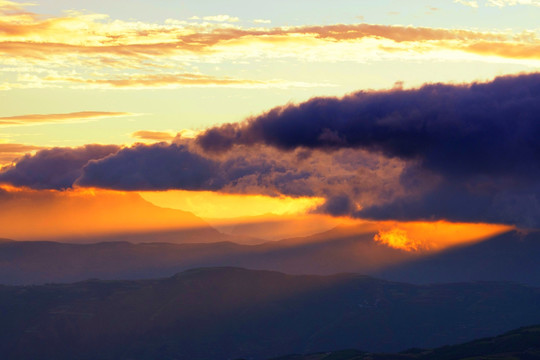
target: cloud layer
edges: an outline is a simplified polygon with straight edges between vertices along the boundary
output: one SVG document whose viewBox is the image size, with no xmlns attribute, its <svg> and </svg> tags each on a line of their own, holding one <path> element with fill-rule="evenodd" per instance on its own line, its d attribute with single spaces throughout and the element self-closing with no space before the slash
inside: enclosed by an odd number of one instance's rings
<svg viewBox="0 0 540 360">
<path fill-rule="evenodd" d="M 129 148 L 100 150 L 99 155 L 85 148 L 44 150 L 20 160 L 17 165 L 0 172 L 0 181 L 38 188 L 62 188 L 76 185 L 126 190 L 162 190 L 171 189 L 208 190 L 235 193 L 323 197 L 327 202 L 315 211 L 333 214 L 378 219 L 427 220 L 443 219 L 474 222 L 497 222 L 529 227 L 540 227 L 540 111 L 540 74 L 500 77 L 491 82 L 456 85 L 430 84 L 412 90 L 362 91 L 340 98 L 315 98 L 303 103 L 279 107 L 244 122 L 210 128 L 193 139 L 178 138 L 171 143 L 139 144 Z M 77 161 L 65 162 L 62 158 L 76 157 Z"/>
<path fill-rule="evenodd" d="M 161 24 L 112 19 L 105 15 L 70 11 L 59 17 L 48 17 L 32 12 L 23 4 L 3 0 L 0 4 L 0 63 L 6 73 L 17 73 L 1 85 L 0 89 L 43 87 L 63 87 L 116 89 L 171 88 L 190 86 L 256 87 L 310 86 L 304 82 L 287 79 L 263 78 L 258 75 L 238 77 L 239 73 L 224 73 L 212 74 L 198 70 L 201 64 L 234 64 L 247 61 L 272 61 L 278 60 L 318 62 L 356 62 L 409 59 L 426 61 L 433 60 L 444 61 L 454 58 L 491 62 L 509 62 L 537 66 L 540 62 L 540 39 L 535 31 L 516 33 L 509 31 L 485 31 L 371 24 L 335 24 L 320 26 L 300 26 L 272 27 L 259 21 L 256 27 L 242 26 L 234 16 L 222 15 L 184 20 L 170 19 Z M 489 1 L 496 6 L 526 3 L 536 4 L 536 1 Z"/>
<path fill-rule="evenodd" d="M 540 74 L 500 77 L 489 83 L 462 85 L 432 84 L 413 90 L 397 90 L 378 92 L 360 92 L 341 98 L 316 98 L 304 103 L 276 108 L 260 116 L 239 124 L 228 124 L 207 130 L 196 141 L 209 152 L 223 152 L 237 145 L 252 146 L 262 144 L 289 151 L 298 148 L 332 150 L 344 148 L 362 149 L 405 161 L 409 164 L 400 176 L 400 183 L 406 189 L 416 189 L 407 196 L 389 203 L 364 208 L 355 215 L 380 218 L 423 219 L 450 219 L 517 223 L 528 226 L 538 226 L 540 217 L 540 144 L 537 140 L 540 135 Z M 342 197 L 338 203 L 347 209 L 347 203 Z M 423 190 L 418 193 L 418 183 Z"/>
</svg>

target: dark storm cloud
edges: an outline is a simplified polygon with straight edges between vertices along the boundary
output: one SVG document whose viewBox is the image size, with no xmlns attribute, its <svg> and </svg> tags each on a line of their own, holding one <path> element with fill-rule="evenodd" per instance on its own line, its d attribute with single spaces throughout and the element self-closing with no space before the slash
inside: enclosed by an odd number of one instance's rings
<svg viewBox="0 0 540 360">
<path fill-rule="evenodd" d="M 336 214 L 348 213 L 356 216 L 383 219 L 448 219 L 453 220 L 499 222 L 535 227 L 540 225 L 540 74 L 500 77 L 491 82 L 462 85 L 431 84 L 412 90 L 395 89 L 388 91 L 358 92 L 342 98 L 314 98 L 304 103 L 275 108 L 264 114 L 239 124 L 228 124 L 207 130 L 196 140 L 208 153 L 228 151 L 238 144 L 249 145 L 264 144 L 288 151 L 299 148 L 330 150 L 345 148 L 358 148 L 406 161 L 408 165 L 400 176 L 400 184 L 404 189 L 404 196 L 369 205 L 360 203 L 362 210 L 356 212 L 352 205 L 357 198 L 354 193 L 327 195 L 327 201 L 320 210 Z"/>
<path fill-rule="evenodd" d="M 224 186 L 218 177 L 219 171 L 219 163 L 213 161 L 191 152 L 183 145 L 161 143 L 148 146 L 139 144 L 129 148 L 124 148 L 112 157 L 101 160 L 89 162 L 84 168 L 84 175 L 76 182 L 82 186 L 94 186 L 122 190 L 162 190 L 176 188 L 190 190 L 216 190 Z"/>
<path fill-rule="evenodd" d="M 483 174 L 526 173 L 531 176 L 538 176 L 540 152 L 540 83 L 540 73 L 530 75 L 499 77 L 492 82 L 467 85 L 448 85 L 440 84 L 426 85 L 418 89 L 363 92 L 358 92 L 340 99 L 334 98 L 315 98 L 303 103 L 275 108 L 264 114 L 239 124 L 229 124 L 209 129 L 198 138 L 197 142 L 206 150 L 212 152 L 225 151 L 238 144 L 249 145 L 264 144 L 287 150 L 302 148 L 320 149 L 359 148 L 380 152 L 389 157 L 420 160 L 424 168 L 453 177 L 465 176 L 469 174 Z"/>
<path fill-rule="evenodd" d="M 383 192 L 376 188 L 396 179 L 400 172 L 380 171 L 392 161 L 372 159 L 373 155 L 352 150 L 347 150 L 331 155 L 323 153 L 306 159 L 294 152 L 286 152 L 266 147 L 248 148 L 244 147 L 236 148 L 223 156 L 209 156 L 199 153 L 187 144 L 172 144 L 161 143 L 150 145 L 139 144 L 129 148 L 124 148 L 114 155 L 100 160 L 90 161 L 84 168 L 83 175 L 77 180 L 76 185 L 108 188 L 120 190 L 160 190 L 173 189 L 221 191 L 231 193 L 240 193 L 261 194 L 273 196 L 286 195 L 295 197 L 306 196 L 330 196 L 336 192 L 356 193 L 358 198 L 364 196 L 366 203 L 374 203 L 366 198 Z M 365 169 L 363 174 L 358 173 L 359 166 Z"/>
<path fill-rule="evenodd" d="M 36 189 L 64 189 L 72 187 L 75 180 L 81 176 L 83 167 L 91 160 L 103 158 L 118 151 L 120 147 L 113 145 L 88 145 L 78 148 L 52 148 L 39 151 L 34 155 L 28 154 L 17 160 L 15 165 L 9 166 L 0 173 L 0 183 L 8 183 L 18 186 L 24 186 Z"/>
<path fill-rule="evenodd" d="M 321 197 L 327 200 L 317 211 L 338 215 L 346 215 L 377 219 L 481 221 L 514 224 L 525 227 L 540 227 L 540 96 L 540 74 L 500 77 L 491 82 L 465 85 L 426 85 L 418 89 L 360 92 L 341 98 L 315 98 L 301 104 L 280 107 L 242 123 L 211 128 L 194 140 L 178 139 L 171 144 L 137 145 L 117 151 L 113 148 L 101 156 L 78 156 L 86 148 L 45 150 L 23 158 L 16 165 L 0 173 L 0 181 L 37 188 L 66 188 L 74 184 L 124 190 L 162 190 L 171 189 L 208 190 L 235 193 Z"/>
</svg>

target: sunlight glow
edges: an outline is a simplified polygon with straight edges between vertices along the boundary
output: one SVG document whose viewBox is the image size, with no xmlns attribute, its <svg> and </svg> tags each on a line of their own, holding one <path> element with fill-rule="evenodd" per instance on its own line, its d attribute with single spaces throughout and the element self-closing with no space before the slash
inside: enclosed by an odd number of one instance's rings
<svg viewBox="0 0 540 360">
<path fill-rule="evenodd" d="M 152 192 L 140 192 L 140 195 L 146 200 L 158 206 L 167 208 L 178 209 L 191 212 L 198 216 L 205 218 L 231 218 L 269 214 L 281 215 L 286 214 L 297 214 L 304 213 L 310 209 L 322 204 L 324 200 L 319 198 L 293 198 L 284 196 L 278 197 L 274 197 L 259 195 L 228 194 L 205 191 L 194 191 L 168 190 L 170 191 Z"/>
<path fill-rule="evenodd" d="M 375 241 L 388 246 L 399 249 L 416 252 L 427 251 L 437 251 L 452 246 L 484 240 L 485 239 L 513 229 L 513 226 L 498 224 L 468 223 L 454 223 L 445 221 L 427 222 L 397 222 L 389 221 L 387 222 L 380 222 L 378 232 L 374 237 Z"/>
</svg>

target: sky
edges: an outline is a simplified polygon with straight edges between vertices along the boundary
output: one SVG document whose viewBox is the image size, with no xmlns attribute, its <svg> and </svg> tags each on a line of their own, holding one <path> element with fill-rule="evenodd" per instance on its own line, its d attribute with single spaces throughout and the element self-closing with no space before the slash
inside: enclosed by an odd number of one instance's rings
<svg viewBox="0 0 540 360">
<path fill-rule="evenodd" d="M 536 143 L 540 97 L 540 1 L 536 0 L 365 0 L 229 1 L 129 0 L 106 1 L 58 0 L 26 2 L 0 0 L 0 184 L 42 191 L 74 191 L 87 188 L 135 192 L 157 205 L 184 209 L 206 217 L 246 216 L 267 213 L 314 213 L 384 221 L 441 221 L 500 224 L 537 229 L 540 216 L 540 184 L 537 180 L 540 151 Z"/>
</svg>

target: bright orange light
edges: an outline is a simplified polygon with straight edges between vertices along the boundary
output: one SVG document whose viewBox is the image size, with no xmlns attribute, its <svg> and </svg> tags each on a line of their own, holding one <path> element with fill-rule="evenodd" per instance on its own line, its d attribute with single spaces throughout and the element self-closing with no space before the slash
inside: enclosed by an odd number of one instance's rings
<svg viewBox="0 0 540 360">
<path fill-rule="evenodd" d="M 9 193 L 2 197 L 2 205 L 0 209 L 0 238 L 8 238 L 18 240 L 45 239 L 59 239 L 73 237 L 91 237 L 105 234 L 130 233 L 184 229 L 208 228 L 208 226 L 203 220 L 189 213 L 178 210 L 160 208 L 144 200 L 136 193 L 87 188 L 81 188 L 64 191 L 46 190 L 35 190 L 5 186 L 0 186 L 0 189 Z"/>
<path fill-rule="evenodd" d="M 320 198 L 293 198 L 284 196 L 278 197 L 274 197 L 259 195 L 229 194 L 207 191 L 196 191 L 171 190 L 167 191 L 156 192 L 148 191 L 139 193 L 143 198 L 157 206 L 192 212 L 196 215 L 205 218 L 232 218 L 263 215 L 270 214 L 280 215 L 287 214 L 298 214 L 305 213 L 309 210 L 321 204 L 324 200 Z"/>
<path fill-rule="evenodd" d="M 382 230 L 374 236 L 374 240 L 378 242 L 382 243 L 394 248 L 402 249 L 408 251 L 413 251 L 426 250 L 430 249 L 430 244 L 422 240 L 413 239 L 409 238 L 407 232 L 400 228 L 394 228 L 387 231 Z"/>
<path fill-rule="evenodd" d="M 473 223 L 454 223 L 445 221 L 427 222 L 398 222 L 389 221 L 378 223 L 378 233 L 374 236 L 374 240 L 383 244 L 408 251 L 426 251 L 430 250 L 434 251 L 441 250 L 448 247 L 482 240 L 513 229 L 513 226 L 497 224 Z"/>
</svg>

